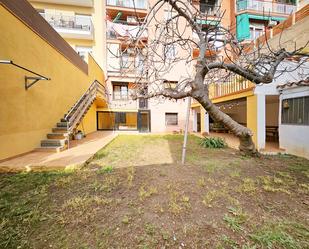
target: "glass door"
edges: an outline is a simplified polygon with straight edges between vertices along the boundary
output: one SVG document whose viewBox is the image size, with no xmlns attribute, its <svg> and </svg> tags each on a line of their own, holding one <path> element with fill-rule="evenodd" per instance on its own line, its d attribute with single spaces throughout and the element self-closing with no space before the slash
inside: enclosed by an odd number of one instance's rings
<svg viewBox="0 0 309 249">
<path fill-rule="evenodd" d="M 148 110 L 143 111 L 145 110 L 141 111 L 139 111 L 138 120 L 138 126 L 139 132 L 150 132 L 150 111 Z"/>
</svg>

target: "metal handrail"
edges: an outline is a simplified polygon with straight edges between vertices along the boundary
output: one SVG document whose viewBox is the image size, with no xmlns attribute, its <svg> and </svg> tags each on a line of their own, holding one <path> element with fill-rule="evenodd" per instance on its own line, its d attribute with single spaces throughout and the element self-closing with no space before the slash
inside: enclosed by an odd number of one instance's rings
<svg viewBox="0 0 309 249">
<path fill-rule="evenodd" d="M 54 14 L 46 15 L 46 13 L 38 13 L 52 26 L 58 28 L 66 28 L 75 30 L 79 30 L 92 31 L 93 29 L 93 24 L 91 18 L 91 16 L 87 17 L 85 16 L 71 15 Z M 77 24 L 78 20 L 79 19 L 82 23 L 83 19 L 89 21 L 89 23 L 85 23 Z"/>
<path fill-rule="evenodd" d="M 17 64 L 15 63 L 11 60 L 0 60 L 0 64 L 12 65 L 19 68 L 24 70 L 37 76 L 39 77 L 25 76 L 25 89 L 27 90 L 38 81 L 41 80 L 51 80 L 51 79 L 47 77 L 33 71 Z M 28 80 L 32 80 L 32 82 L 28 82 Z"/>
<path fill-rule="evenodd" d="M 67 124 L 67 129 L 69 133 L 71 133 L 73 129 L 80 120 L 82 116 L 86 110 L 95 98 L 97 93 L 99 93 L 103 95 L 108 98 L 108 93 L 104 85 L 102 85 L 99 81 L 95 80 L 88 88 L 85 92 L 79 99 L 65 116 L 64 119 L 66 120 Z"/>
<path fill-rule="evenodd" d="M 78 104 L 79 106 L 79 104 L 82 100 L 84 96 L 89 90 L 89 89 L 93 87 L 94 81 L 88 88 L 86 91 L 80 98 L 73 106 L 67 114 L 66 113 L 65 119 L 67 119 L 67 118 L 71 113 Z"/>
</svg>

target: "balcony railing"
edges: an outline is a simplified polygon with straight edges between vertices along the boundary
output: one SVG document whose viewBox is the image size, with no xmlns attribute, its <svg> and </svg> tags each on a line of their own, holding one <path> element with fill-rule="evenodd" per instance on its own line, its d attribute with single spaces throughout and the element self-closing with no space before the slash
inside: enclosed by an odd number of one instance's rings
<svg viewBox="0 0 309 249">
<path fill-rule="evenodd" d="M 220 6 L 216 5 L 212 5 L 208 4 L 200 3 L 200 12 L 208 16 L 219 16 L 220 14 Z"/>
<path fill-rule="evenodd" d="M 279 3 L 271 1 L 253 0 L 238 0 L 237 3 L 237 10 L 238 12 L 246 10 L 250 10 L 260 12 L 264 12 L 265 14 L 269 13 L 273 13 L 289 15 L 294 12 L 296 11 L 296 6 L 291 4 Z"/>
<path fill-rule="evenodd" d="M 148 5 L 146 0 L 113 0 L 107 0 L 107 5 L 111 6 L 115 6 L 129 8 L 143 9 L 147 9 Z"/>
<path fill-rule="evenodd" d="M 55 15 L 44 13 L 40 13 L 51 26 L 55 28 L 63 29 L 67 29 L 73 31 L 87 31 L 92 34 L 93 29 L 93 25 L 90 16 L 76 16 Z"/>
<path fill-rule="evenodd" d="M 230 76 L 222 82 L 218 83 L 212 83 L 209 89 L 210 94 L 210 98 L 216 98 L 227 95 L 241 92 L 245 90 L 251 89 L 254 85 L 253 83 L 242 77 L 238 75 L 236 76 Z"/>
</svg>

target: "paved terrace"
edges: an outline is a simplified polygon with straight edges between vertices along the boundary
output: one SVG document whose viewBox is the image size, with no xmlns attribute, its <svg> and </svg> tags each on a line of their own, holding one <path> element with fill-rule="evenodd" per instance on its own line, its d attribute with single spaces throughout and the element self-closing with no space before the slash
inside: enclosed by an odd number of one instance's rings
<svg viewBox="0 0 309 249">
<path fill-rule="evenodd" d="M 236 149 L 238 149 L 239 145 L 239 140 L 237 137 L 230 133 L 222 133 L 210 132 L 210 136 L 213 137 L 220 137 L 224 138 L 229 147 Z M 271 155 L 273 154 L 284 153 L 284 150 L 279 148 L 279 144 L 278 142 L 274 142 L 266 141 L 265 148 L 260 151 L 263 154 L 267 154 Z"/>
<path fill-rule="evenodd" d="M 67 150 L 58 153 L 33 151 L 23 155 L 10 159 L 0 162 L 0 172 L 36 171 L 37 170 L 55 170 L 66 169 L 81 166 L 90 158 L 100 149 L 105 146 L 113 140 L 117 135 L 117 134 L 111 131 L 98 131 L 87 135 L 84 139 L 80 140 L 76 140 L 70 141 L 70 148 Z"/>
</svg>

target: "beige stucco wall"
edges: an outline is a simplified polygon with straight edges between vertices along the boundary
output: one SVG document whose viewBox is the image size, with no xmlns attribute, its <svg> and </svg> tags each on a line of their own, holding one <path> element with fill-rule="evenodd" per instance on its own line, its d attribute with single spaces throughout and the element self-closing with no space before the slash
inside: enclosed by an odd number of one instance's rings
<svg viewBox="0 0 309 249">
<path fill-rule="evenodd" d="M 285 48 L 289 51 L 292 51 L 296 48 L 294 47 L 298 48 L 302 47 L 306 45 L 308 41 L 309 33 L 309 16 L 308 16 L 303 19 L 297 22 L 292 26 L 283 30 L 282 34 L 279 34 L 273 37 L 269 42 L 272 48 L 278 49 L 279 45 Z M 307 49 L 308 49 L 308 45 L 307 44 Z M 309 52 L 308 50 L 306 51 Z"/>
</svg>

